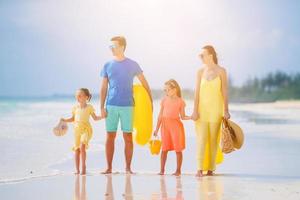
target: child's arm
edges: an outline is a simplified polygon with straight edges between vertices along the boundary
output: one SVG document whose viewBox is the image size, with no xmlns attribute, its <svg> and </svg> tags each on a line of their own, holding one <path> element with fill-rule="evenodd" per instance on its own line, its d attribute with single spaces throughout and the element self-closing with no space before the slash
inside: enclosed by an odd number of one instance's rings
<svg viewBox="0 0 300 200">
<path fill-rule="evenodd" d="M 91 115 L 94 120 L 97 121 L 102 119 L 102 117 L 100 116 L 98 116 L 93 112 Z"/>
<path fill-rule="evenodd" d="M 65 118 L 61 118 L 61 121 L 66 122 L 73 122 L 74 120 L 74 116 L 72 116 L 72 117 L 64 119 Z"/>
<path fill-rule="evenodd" d="M 186 107 L 182 106 L 180 115 L 182 120 L 190 120 L 193 118 L 190 116 L 186 116 L 185 112 L 185 108 Z"/>
<path fill-rule="evenodd" d="M 161 106 L 159 114 L 157 121 L 157 123 L 156 128 L 154 132 L 154 136 L 157 136 L 159 130 L 162 122 L 162 116 L 163 110 L 163 106 Z"/>
</svg>

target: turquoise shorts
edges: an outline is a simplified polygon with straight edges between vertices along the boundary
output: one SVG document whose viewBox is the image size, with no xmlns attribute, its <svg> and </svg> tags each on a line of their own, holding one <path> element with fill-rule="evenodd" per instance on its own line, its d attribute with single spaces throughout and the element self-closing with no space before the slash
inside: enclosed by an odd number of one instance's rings
<svg viewBox="0 0 300 200">
<path fill-rule="evenodd" d="M 124 132 L 131 133 L 133 130 L 133 107 L 131 106 L 115 106 L 107 105 L 106 108 L 107 113 L 106 122 L 106 131 L 109 132 L 117 132 L 118 128 L 119 120 L 121 123 L 121 130 Z"/>
</svg>

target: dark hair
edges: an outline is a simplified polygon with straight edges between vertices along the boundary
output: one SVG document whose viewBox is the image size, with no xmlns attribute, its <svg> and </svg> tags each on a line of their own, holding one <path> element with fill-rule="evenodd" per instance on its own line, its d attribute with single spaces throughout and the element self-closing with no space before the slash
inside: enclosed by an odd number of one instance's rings
<svg viewBox="0 0 300 200">
<path fill-rule="evenodd" d="M 217 54 L 213 46 L 209 45 L 207 45 L 202 48 L 203 49 L 207 50 L 209 54 L 213 56 L 213 60 L 215 64 L 218 64 L 218 61 Z"/>
<path fill-rule="evenodd" d="M 120 44 L 119 45 L 124 47 L 124 51 L 126 49 L 126 45 L 127 45 L 125 37 L 121 36 L 116 36 L 112 38 L 111 37 L 111 41 L 116 41 Z"/>
<path fill-rule="evenodd" d="M 90 101 L 92 97 L 92 95 L 88 89 L 86 88 L 80 88 L 79 90 L 83 92 L 88 98 L 88 101 Z"/>
<path fill-rule="evenodd" d="M 165 83 L 166 86 L 167 84 L 170 88 L 174 89 L 172 88 L 176 88 L 178 98 L 179 97 L 183 96 L 181 94 L 181 89 L 179 85 L 176 80 L 172 79 L 171 79 L 169 80 L 166 82 Z"/>
</svg>

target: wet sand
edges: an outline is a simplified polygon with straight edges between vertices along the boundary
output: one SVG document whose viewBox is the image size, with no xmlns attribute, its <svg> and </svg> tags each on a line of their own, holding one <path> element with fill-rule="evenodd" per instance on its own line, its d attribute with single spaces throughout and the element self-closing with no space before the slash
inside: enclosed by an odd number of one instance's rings
<svg viewBox="0 0 300 200">
<path fill-rule="evenodd" d="M 271 176 L 271 177 L 251 175 L 220 174 L 214 177 L 208 177 L 196 178 L 192 175 L 183 175 L 178 178 L 170 175 L 158 176 L 150 174 L 138 175 L 126 175 L 122 174 L 114 175 L 107 175 L 91 174 L 86 176 L 80 176 L 66 175 L 33 180 L 10 185 L 4 185 L 0 187 L 1 199 L 41 199 L 45 200 L 56 199 L 75 199 L 79 200 L 90 199 L 149 199 L 153 200 L 164 199 L 174 199 L 178 200 L 185 199 L 205 199 L 209 200 L 234 199 L 244 200 L 251 199 L 270 199 L 274 200 L 291 199 L 299 199 L 300 195 L 299 187 L 300 185 L 300 180 L 288 179 L 281 177 Z"/>
</svg>

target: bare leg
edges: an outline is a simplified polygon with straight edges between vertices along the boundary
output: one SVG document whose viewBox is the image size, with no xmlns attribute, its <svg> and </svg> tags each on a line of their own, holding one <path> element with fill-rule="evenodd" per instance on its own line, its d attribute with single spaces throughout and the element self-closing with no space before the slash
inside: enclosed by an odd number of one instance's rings
<svg viewBox="0 0 300 200">
<path fill-rule="evenodd" d="M 182 158 L 183 160 L 182 152 L 176 152 L 177 164 L 177 168 L 175 173 L 173 173 L 173 175 L 178 176 L 182 175 L 181 174 Z"/>
<path fill-rule="evenodd" d="M 75 164 L 76 170 L 74 174 L 79 174 L 80 172 L 79 168 L 80 162 L 80 149 L 76 149 L 78 150 L 75 150 L 75 155 L 74 156 L 75 160 Z"/>
<path fill-rule="evenodd" d="M 131 164 L 133 153 L 133 148 L 132 133 L 130 133 L 124 132 L 123 135 L 124 140 L 125 144 L 125 148 L 124 150 L 126 162 L 126 173 L 132 174 L 133 172 L 131 170 Z"/>
<path fill-rule="evenodd" d="M 112 164 L 114 152 L 114 146 L 116 134 L 116 132 L 108 132 L 107 134 L 106 143 L 106 147 L 105 145 L 106 151 L 107 168 L 104 172 L 101 173 L 106 174 L 110 174 L 112 171 Z"/>
<path fill-rule="evenodd" d="M 207 172 L 207 176 L 213 176 L 213 171 L 209 170 Z"/>
<path fill-rule="evenodd" d="M 86 146 L 85 144 L 81 144 L 80 148 L 81 162 L 82 168 L 81 175 L 85 175 L 86 173 Z"/>
<path fill-rule="evenodd" d="M 165 165 L 167 158 L 168 151 L 162 151 L 161 156 L 161 167 L 159 175 L 164 175 L 165 169 Z"/>
<path fill-rule="evenodd" d="M 202 170 L 198 170 L 196 176 L 197 177 L 203 177 L 204 175 L 203 176 L 203 171 Z"/>
</svg>

